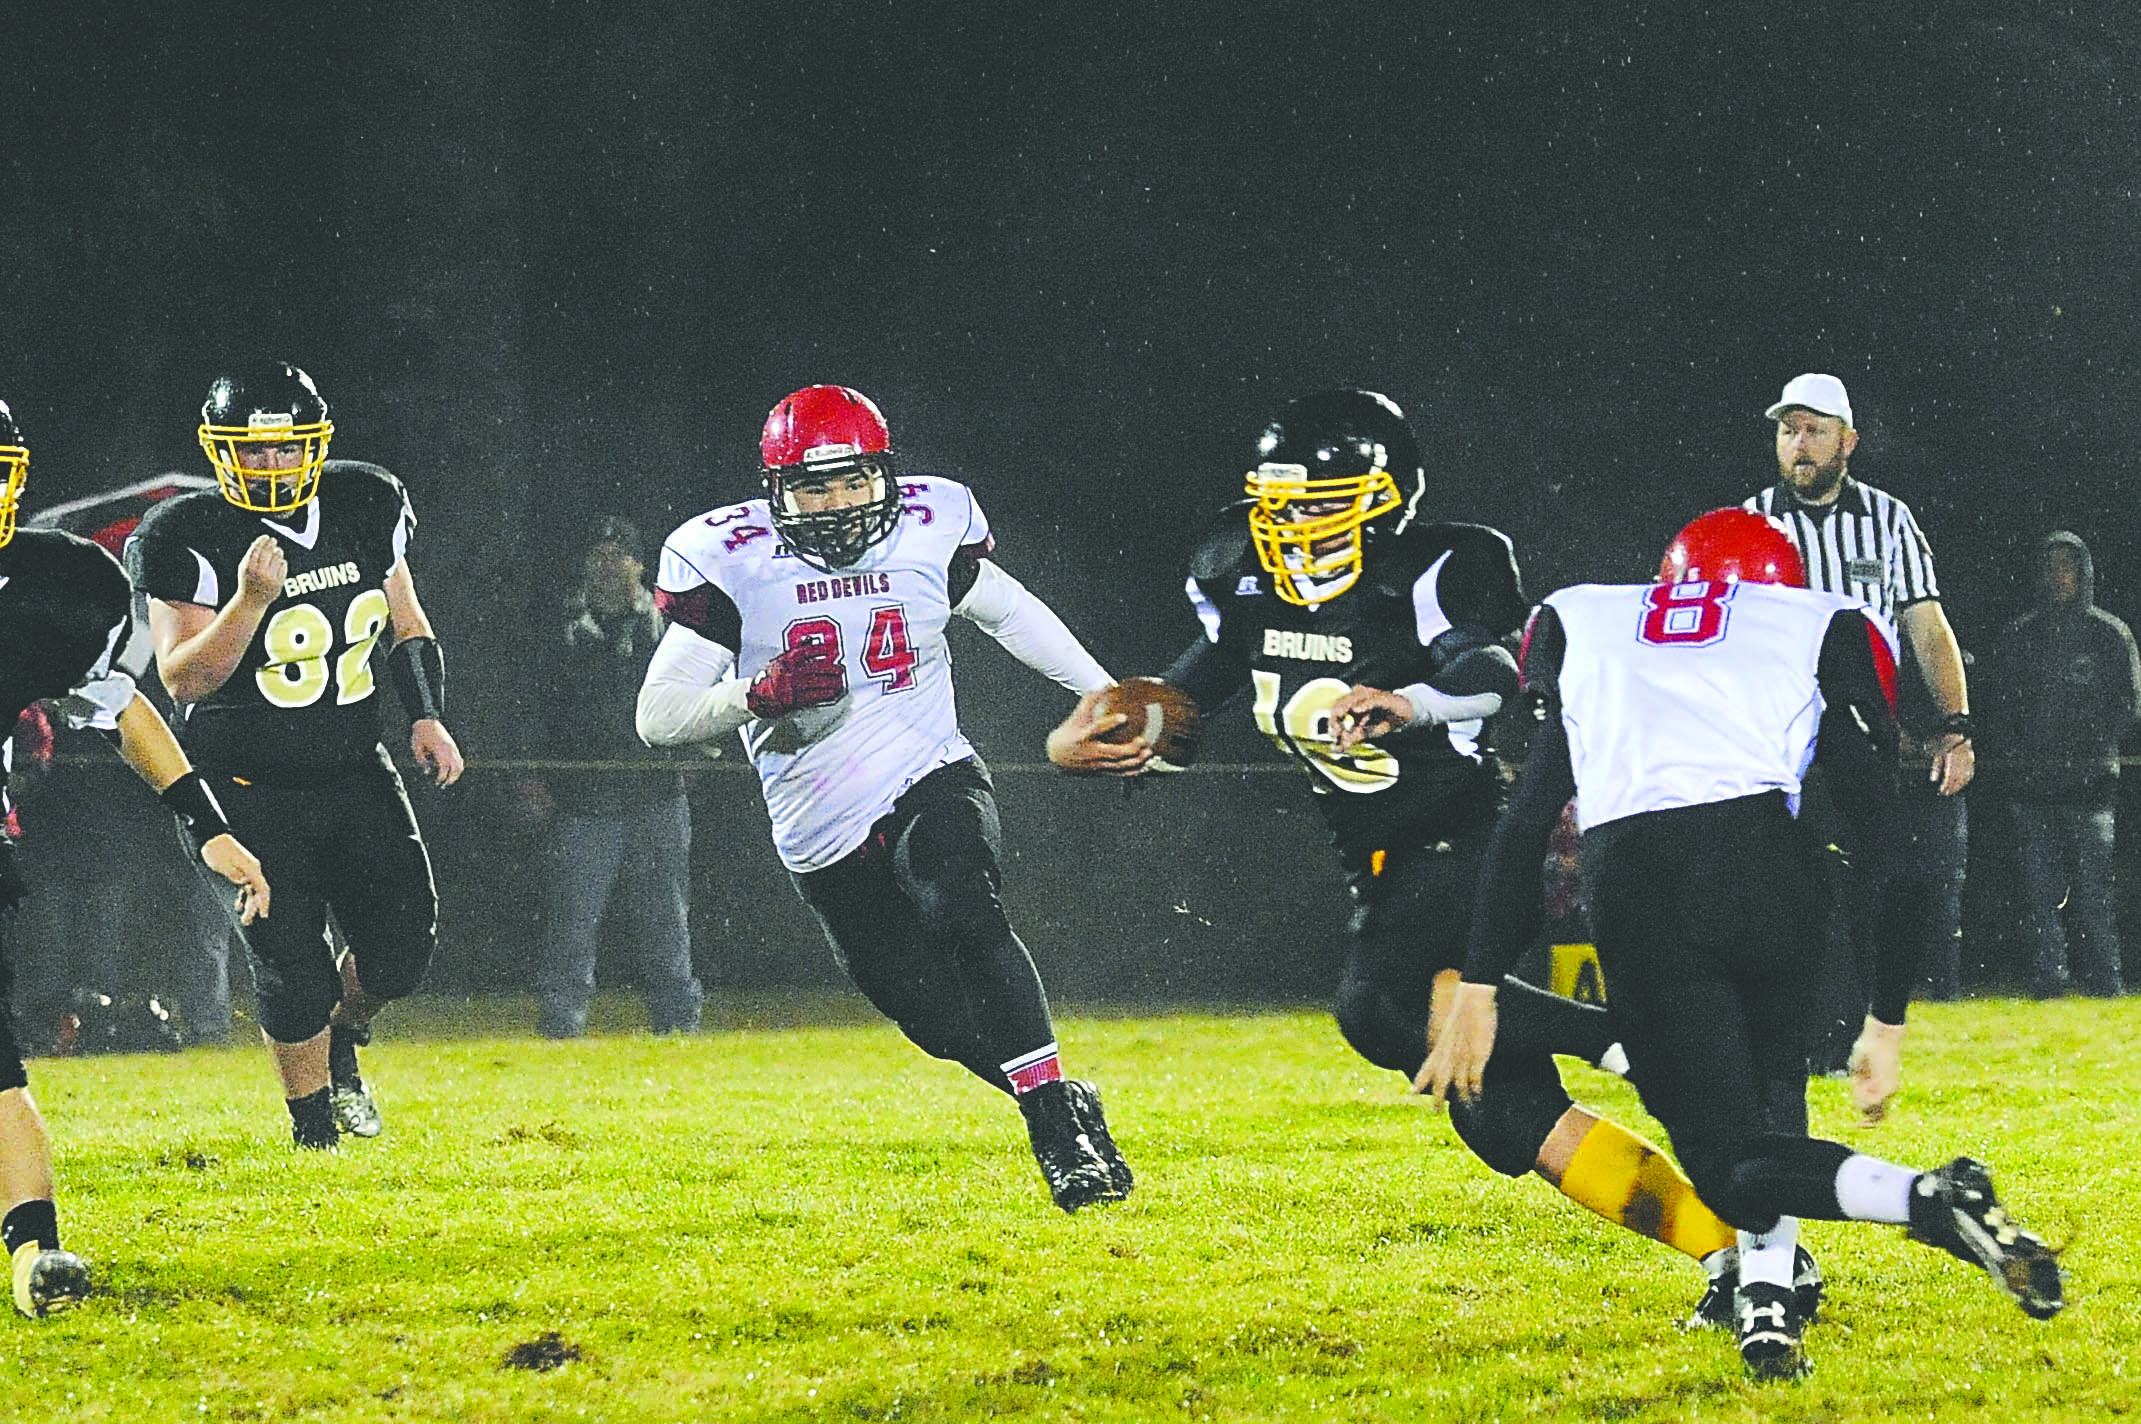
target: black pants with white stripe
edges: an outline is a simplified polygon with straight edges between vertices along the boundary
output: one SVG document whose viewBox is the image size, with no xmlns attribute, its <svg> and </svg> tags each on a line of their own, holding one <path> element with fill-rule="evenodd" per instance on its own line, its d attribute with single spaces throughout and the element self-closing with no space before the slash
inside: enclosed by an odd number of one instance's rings
<svg viewBox="0 0 2141 1424">
<path fill-rule="evenodd" d="M 1010 926 L 1000 896 L 1001 827 L 988 772 L 976 757 L 950 764 L 922 778 L 877 822 L 862 845 L 832 866 L 790 877 L 816 916 L 842 969 L 878 1010 L 896 1022 L 909 1039 L 930 1055 L 958 1062 L 991 1086 L 1011 1091 L 1002 1066 L 1054 1041 L 1054 1028 L 1043 986 L 1025 947 Z"/>
</svg>

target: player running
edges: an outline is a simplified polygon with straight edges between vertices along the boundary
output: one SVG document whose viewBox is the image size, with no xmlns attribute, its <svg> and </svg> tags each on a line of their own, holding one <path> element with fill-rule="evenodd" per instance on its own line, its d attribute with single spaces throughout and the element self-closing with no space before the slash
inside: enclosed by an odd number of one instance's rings
<svg viewBox="0 0 2141 1424">
<path fill-rule="evenodd" d="M 1257 724 L 1303 771 L 1336 845 L 1355 911 L 1334 1012 L 1345 1038 L 1367 1061 L 1413 1078 L 1428 1055 L 1430 1011 L 1455 988 L 1483 850 L 1500 806 L 1500 783 L 1484 737 L 1487 723 L 1517 691 L 1516 663 L 1506 647 L 1528 611 L 1511 543 L 1501 532 L 1475 524 L 1432 522 L 1420 511 L 1427 484 L 1416 438 L 1401 411 L 1385 395 L 1337 389 L 1290 402 L 1259 436 L 1246 480 L 1247 500 L 1228 506 L 1193 555 L 1187 593 L 1204 630 L 1164 676 L 1210 710 L 1247 690 Z M 1600 1061 L 1612 1046 L 1605 1013 L 1511 980 L 1504 988 L 1505 1039 L 1480 1099 L 1451 1108 L 1459 1137 L 1491 1169 L 1513 1178 L 1535 1172 L 1574 1202 L 1701 1261 L 1716 1280 L 1728 1279 L 1734 1235 L 1663 1155 L 1636 1135 L 1573 1104 L 1559 1078 L 1554 1052 Z M 1050 759 L 1070 772 L 1142 773 L 1151 747 L 1101 740 L 1111 728 L 1090 696 L 1049 738 Z M 1820 1288 L 1810 1259 L 1804 1263 L 1810 1293 Z"/>
<path fill-rule="evenodd" d="M 264 1038 L 280 1076 L 297 1146 L 333 1150 L 341 1136 L 377 1137 L 382 1119 L 356 1060 L 376 1009 L 418 987 L 436 945 L 437 898 L 428 856 L 399 775 L 379 736 L 375 653 L 383 637 L 393 638 L 385 658 L 410 725 L 410 753 L 444 787 L 462 774 L 463 757 L 443 723 L 444 663 L 404 555 L 416 520 L 401 482 L 376 464 L 326 458 L 332 430 L 325 401 L 305 372 L 278 360 L 217 378 L 204 403 L 199 437 L 220 487 L 169 499 L 148 512 L 128 546 L 129 565 L 148 602 L 160 676 L 180 708 L 180 735 L 279 887 L 282 913 L 246 928 Z M 351 949 L 338 965 L 326 931 L 329 911 Z"/>
<path fill-rule="evenodd" d="M 1824 938 L 1819 848 L 1796 820 L 1803 772 L 1817 759 L 1871 846 L 1895 801 L 1893 650 L 1856 600 L 1806 589 L 1801 558 L 1778 523 L 1748 510 L 1718 510 L 1692 522 L 1672 544 L 1655 585 L 1581 585 L 1551 594 L 1530 621 L 1522 663 L 1526 687 L 1544 696 L 1547 717 L 1533 741 L 1516 794 L 1490 845 L 1460 991 L 1423 1077 L 1434 1094 L 1492 1098 L 1498 987 L 1539 920 L 1538 867 L 1563 804 L 1576 796 L 1599 960 L 1644 1105 L 1662 1123 L 1702 1197 L 1739 1230 L 1738 1335 L 1743 1362 L 1759 1378 L 1790 1378 L 1804 1372 L 1803 1319 L 1790 1291 L 1798 1218 L 1887 1222 L 1982 1269 L 2033 1318 L 2055 1315 L 2064 1299 L 2055 1255 L 2000 1207 L 1986 1169 L 1965 1157 L 1921 1173 L 1807 1135 L 1805 1044 L 1810 997 Z M 1900 1015 L 1912 966 L 1884 950 L 1875 1008 Z"/>
<path fill-rule="evenodd" d="M 213 794 L 191 767 L 162 718 L 116 664 L 132 626 L 132 591 L 118 561 L 89 541 L 55 530 L 17 530 L 17 513 L 31 458 L 10 410 L 0 401 L 0 734 L 9 733 L 32 702 L 48 701 L 72 728 L 96 727 L 114 736 L 122 757 L 178 816 L 207 868 L 241 888 L 235 905 L 244 922 L 265 921 L 271 894 L 259 861 L 233 837 Z M 4 934 L 0 934 L 0 1237 L 10 1258 L 14 1301 L 20 1313 L 38 1318 L 70 1307 L 87 1297 L 91 1279 L 84 1260 L 60 1246 L 50 1145 L 45 1123 L 31 1095 L 9 1000 L 12 972 Z M 29 889 L 16 871 L 10 841 L 0 833 L 0 912 L 11 909 Z M 0 759 L 0 817 L 4 817 L 6 766 Z"/>
<path fill-rule="evenodd" d="M 988 772 L 957 726 L 946 625 L 953 613 L 972 621 L 1029 666 L 1078 693 L 1107 687 L 1110 678 L 1051 610 L 988 557 L 995 541 L 971 490 L 945 477 L 897 474 L 885 419 L 868 397 L 845 387 L 819 384 L 786 396 L 767 417 L 761 444 L 766 497 L 715 509 L 680 526 L 663 547 L 655 597 L 670 624 L 640 691 L 636 725 L 650 746 L 705 742 L 737 731 L 761 779 L 777 851 L 851 979 L 916 1045 L 1016 1097 L 1053 1200 L 1066 1211 L 1124 1197 L 1133 1183 L 1090 1083 L 1064 1078 L 1044 988 L 999 899 L 1000 826 Z"/>
</svg>

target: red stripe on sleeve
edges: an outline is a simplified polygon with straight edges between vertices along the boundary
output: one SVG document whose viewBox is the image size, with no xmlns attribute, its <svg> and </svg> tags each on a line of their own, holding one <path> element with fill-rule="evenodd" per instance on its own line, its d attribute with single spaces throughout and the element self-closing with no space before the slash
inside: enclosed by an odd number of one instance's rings
<svg viewBox="0 0 2141 1424">
<path fill-rule="evenodd" d="M 1869 641 L 1875 669 L 1892 718 L 1896 715 L 1898 697 L 1898 676 L 1895 658 L 1886 639 L 1870 619 L 1862 618 Z"/>
<path fill-rule="evenodd" d="M 655 604 L 664 619 L 706 637 L 711 619 L 713 592 L 712 585 L 701 585 L 695 589 L 679 593 L 657 588 L 654 593 Z"/>
<path fill-rule="evenodd" d="M 1525 623 L 1517 660 L 1520 679 L 1520 688 L 1528 688 L 1529 684 L 1526 672 L 1533 633 L 1544 607 L 1543 603 L 1532 610 Z"/>
</svg>

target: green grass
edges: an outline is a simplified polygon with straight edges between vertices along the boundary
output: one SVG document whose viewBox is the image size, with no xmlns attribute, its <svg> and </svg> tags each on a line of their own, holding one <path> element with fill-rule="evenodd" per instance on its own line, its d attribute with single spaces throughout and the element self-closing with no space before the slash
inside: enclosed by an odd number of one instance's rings
<svg viewBox="0 0 2141 1424">
<path fill-rule="evenodd" d="M 530 1006 L 404 1005 L 368 1057 L 388 1115 L 388 1135 L 330 1157 L 296 1156 L 259 1050 L 34 1062 L 32 1082 L 56 1130 L 67 1241 L 95 1262 L 101 1293 L 72 1315 L 8 1325 L 0 1417 L 10 1420 L 1472 1420 L 2102 1419 L 2141 1406 L 2141 1186 L 2132 1163 L 2141 1076 L 2141 1004 L 1980 1002 L 1918 1009 L 1903 1102 L 1887 1127 L 1851 1133 L 1839 1084 L 1814 1086 L 1815 1127 L 1919 1165 L 1965 1150 L 1990 1160 L 2018 1214 L 2070 1249 L 2071 1308 L 2053 1324 L 2031 1323 L 1977 1275 L 1882 1228 L 1814 1224 L 1807 1233 L 1831 1280 L 1829 1314 L 1808 1336 L 1818 1373 L 1800 1386 L 1745 1383 L 1728 1338 L 1675 1331 L 1700 1284 L 1693 1264 L 1588 1217 L 1535 1180 L 1506 1182 L 1469 1159 L 1439 1115 L 1351 1056 L 1321 1013 L 1070 1019 L 1062 1027 L 1071 1069 L 1099 1080 L 1141 1184 L 1129 1204 L 1066 1218 L 1049 1205 L 1009 1103 L 877 1025 L 720 1030 L 679 1042 L 618 1033 L 558 1045 L 515 1035 Z M 1623 1084 L 1571 1067 L 1576 1096 L 1646 1128 Z M 507 1365 L 517 1345 L 577 1357 L 548 1371 Z M 765 1021 L 763 1007 L 729 1010 L 723 1024 Z"/>
</svg>

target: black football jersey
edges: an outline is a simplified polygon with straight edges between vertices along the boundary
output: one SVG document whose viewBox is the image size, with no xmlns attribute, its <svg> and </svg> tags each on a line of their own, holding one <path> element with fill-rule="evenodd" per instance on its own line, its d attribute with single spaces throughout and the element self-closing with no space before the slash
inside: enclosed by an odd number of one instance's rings
<svg viewBox="0 0 2141 1424">
<path fill-rule="evenodd" d="M 35 701 L 63 697 L 86 683 L 110 674 L 131 628 L 131 591 L 124 571 L 108 552 L 87 540 L 56 530 L 22 529 L 0 551 L 0 719 L 0 736 L 8 735 L 23 712 Z"/>
<path fill-rule="evenodd" d="M 1368 542 L 1361 574 L 1351 587 L 1318 605 L 1300 606 L 1278 598 L 1250 540 L 1241 504 L 1225 514 L 1194 555 L 1187 589 L 1210 642 L 1178 663 L 1193 696 L 1208 707 L 1248 686 L 1256 725 L 1306 772 L 1320 808 L 1342 848 L 1367 850 L 1440 835 L 1445 813 L 1461 807 L 1466 818 L 1495 793 L 1496 778 L 1476 721 L 1396 733 L 1341 754 L 1334 750 L 1329 708 L 1356 683 L 1389 690 L 1430 681 L 1456 653 L 1514 636 L 1528 612 L 1511 542 L 1485 526 L 1451 523 L 1418 525 Z"/>
<path fill-rule="evenodd" d="M 197 764 L 217 771 L 271 781 L 303 781 L 377 758 L 379 747 L 377 649 L 390 632 L 385 580 L 403 558 L 415 522 L 405 489 L 391 473 L 371 463 L 329 460 L 314 499 L 290 516 L 268 516 L 240 509 L 210 489 L 170 499 L 150 509 L 127 546 L 128 568 L 138 589 L 153 599 L 221 608 L 238 591 L 238 571 L 247 549 L 263 532 L 276 536 L 289 562 L 282 595 L 269 609 L 235 672 L 216 692 L 179 711 L 178 735 Z"/>
</svg>

